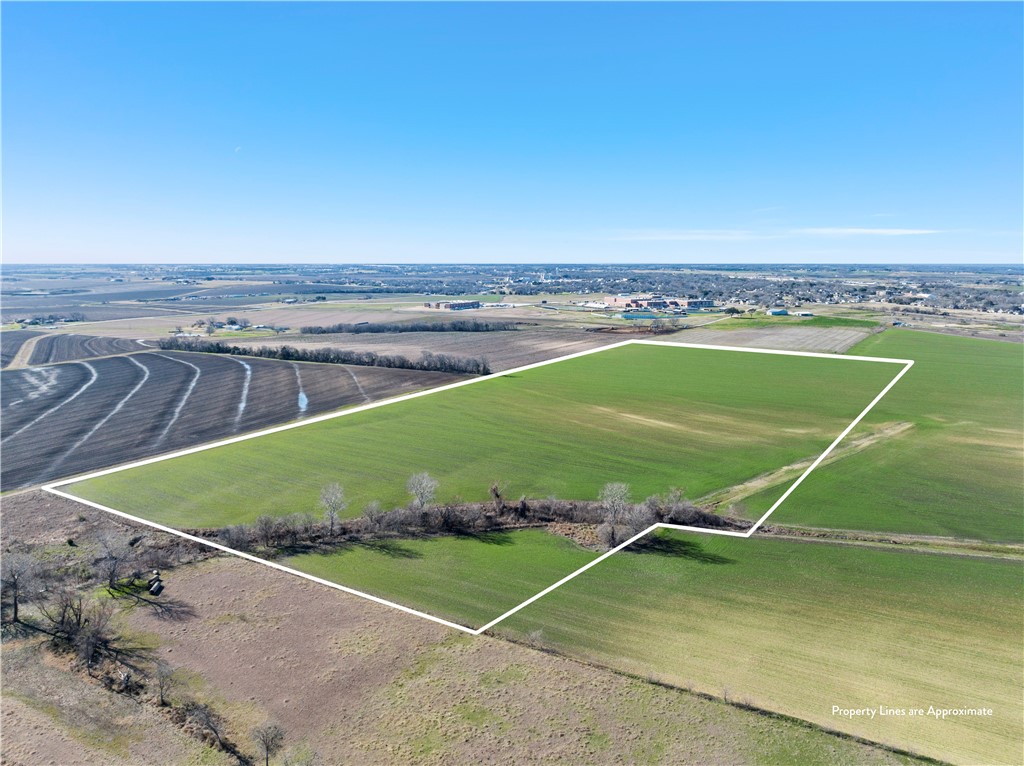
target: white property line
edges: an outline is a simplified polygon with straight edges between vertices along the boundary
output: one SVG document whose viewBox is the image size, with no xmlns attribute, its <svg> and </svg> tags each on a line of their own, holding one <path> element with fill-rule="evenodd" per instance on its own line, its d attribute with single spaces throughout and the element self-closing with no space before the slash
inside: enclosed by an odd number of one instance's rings
<svg viewBox="0 0 1024 766">
<path fill-rule="evenodd" d="M 652 532 L 661 528 L 745 538 L 749 538 L 804 480 L 843 440 L 913 366 L 913 360 L 726 346 L 679 343 L 660 341 L 631 339 L 621 342 L 454 383 L 408 394 L 251 433 L 55 482 L 41 487 L 44 491 L 150 527 L 305 579 L 473 635 L 480 635 L 502 621 Z M 656 523 L 598 557 L 481 627 L 473 629 L 364 592 L 353 589 L 155 522 L 126 513 L 63 491 L 59 487 L 142 466 L 336 418 L 473 384 L 580 357 L 634 344 L 712 350 L 899 364 L 904 366 L 883 389 L 795 481 L 756 523 L 744 532 L 661 523 Z"/>
</svg>

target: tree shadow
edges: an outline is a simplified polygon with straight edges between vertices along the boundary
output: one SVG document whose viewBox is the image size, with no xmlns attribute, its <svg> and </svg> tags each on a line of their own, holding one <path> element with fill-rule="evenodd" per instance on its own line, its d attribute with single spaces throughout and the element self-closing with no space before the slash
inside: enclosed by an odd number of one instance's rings
<svg viewBox="0 0 1024 766">
<path fill-rule="evenodd" d="M 511 533 L 505 530 L 490 530 L 486 531 L 464 530 L 459 530 L 453 534 L 458 537 L 469 538 L 490 545 L 497 545 L 501 546 L 514 544 L 515 541 Z"/>
<path fill-rule="evenodd" d="M 628 548 L 633 552 L 685 558 L 705 564 L 729 564 L 736 563 L 736 560 L 706 550 L 701 543 L 672 536 L 658 535 L 648 535 Z"/>
<path fill-rule="evenodd" d="M 398 541 L 389 539 L 372 539 L 361 541 L 355 544 L 373 551 L 379 553 L 395 558 L 418 559 L 424 557 L 421 552 L 407 546 Z"/>
</svg>

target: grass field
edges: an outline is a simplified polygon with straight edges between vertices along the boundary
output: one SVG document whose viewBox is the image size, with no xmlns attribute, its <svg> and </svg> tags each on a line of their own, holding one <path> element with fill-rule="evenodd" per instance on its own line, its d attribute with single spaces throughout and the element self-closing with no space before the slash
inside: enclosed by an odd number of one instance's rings
<svg viewBox="0 0 1024 766">
<path fill-rule="evenodd" d="M 891 421 L 912 422 L 913 428 L 813 473 L 772 517 L 773 522 L 825 527 L 964 537 L 989 541 L 1024 542 L 1022 467 L 1024 463 L 1024 370 L 1021 347 L 1017 344 L 903 330 L 892 330 L 872 337 L 852 349 L 849 353 L 914 359 L 916 364 L 849 437 L 853 439 L 866 429 Z M 778 497 L 775 487 L 744 501 L 749 515 L 756 518 Z"/>
<path fill-rule="evenodd" d="M 726 322 L 722 322 L 715 325 L 716 329 L 724 330 L 744 328 L 779 327 L 792 326 L 826 328 L 837 327 L 865 328 L 863 329 L 878 327 L 878 322 L 873 320 L 830 316 L 799 317 L 795 316 L 782 316 L 776 317 L 761 315 L 747 317 L 738 316 Z"/>
<path fill-rule="evenodd" d="M 754 704 L 830 727 L 940 758 L 963 763 L 1019 763 L 1022 736 L 1021 637 L 1024 626 L 1020 605 L 1024 592 L 1021 563 L 759 538 L 741 539 L 662 532 L 663 547 L 673 555 L 623 552 L 610 558 L 498 625 L 497 632 L 536 641 L 559 651 L 640 675 Z M 992 718 L 883 718 L 850 720 L 831 715 L 833 707 L 991 707 Z"/>
<path fill-rule="evenodd" d="M 327 580 L 344 584 L 473 628 L 480 627 L 595 558 L 597 554 L 586 550 L 566 539 L 539 530 L 492 533 L 478 537 L 446 537 L 382 542 L 327 554 L 304 554 L 290 557 L 281 563 Z"/>
<path fill-rule="evenodd" d="M 901 368 L 894 364 L 643 345 L 630 345 L 335 419 L 77 483 L 69 489 L 76 495 L 152 520 L 179 527 L 215 527 L 251 521 L 261 515 L 315 511 L 320 490 L 327 482 L 340 481 L 350 498 L 349 515 L 358 515 L 366 503 L 376 498 L 386 506 L 405 504 L 407 477 L 426 470 L 441 481 L 439 501 L 485 499 L 491 483 L 500 482 L 509 498 L 524 495 L 579 499 L 594 498 L 607 481 L 630 482 L 637 499 L 678 486 L 693 498 L 820 453 Z"/>
</svg>

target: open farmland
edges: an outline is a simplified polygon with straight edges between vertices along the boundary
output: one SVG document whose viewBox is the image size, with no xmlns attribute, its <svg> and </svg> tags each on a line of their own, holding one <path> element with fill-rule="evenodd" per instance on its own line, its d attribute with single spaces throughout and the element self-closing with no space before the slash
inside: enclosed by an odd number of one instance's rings
<svg viewBox="0 0 1024 766">
<path fill-rule="evenodd" d="M 859 344 L 851 353 L 915 359 L 915 366 L 849 437 L 853 440 L 886 422 L 905 422 L 912 427 L 812 474 L 771 520 L 775 522 L 822 527 L 964 537 L 989 541 L 1020 542 L 1024 539 L 1021 517 L 1021 467 L 1024 455 L 1024 377 L 1020 348 L 1017 344 L 893 329 Z M 771 487 L 743 501 L 749 515 L 756 517 L 773 502 L 776 489 Z"/>
<path fill-rule="evenodd" d="M 252 726 L 268 718 L 286 727 L 288 748 L 312 747 L 326 764 L 607 762 L 695 764 L 914 764 L 922 762 L 788 720 L 775 719 L 492 637 L 458 636 L 442 626 L 233 557 L 218 557 L 165 570 L 173 597 L 187 607 L 175 621 L 145 608 L 121 611 L 126 627 L 170 664 L 189 692 L 225 715 L 227 736 L 244 745 Z M 3 761 L 15 764 L 45 762 L 91 766 L 238 764 L 237 759 L 202 745 L 156 708 L 127 695 L 113 695 L 46 649 L 44 636 L 4 642 Z M 56 556 L 87 560 L 103 536 L 144 534 L 155 544 L 174 544 L 173 537 L 41 491 L 6 498 L 0 547 L 29 544 Z"/>
<path fill-rule="evenodd" d="M 38 338 L 42 333 L 26 330 L 5 330 L 0 333 L 0 368 L 6 368 L 11 364 L 24 344 L 32 338 Z"/>
<path fill-rule="evenodd" d="M 121 338 L 112 338 L 73 334 L 48 334 L 35 342 L 27 365 L 42 365 L 126 353 L 140 350 L 143 346 L 136 340 Z"/>
<path fill-rule="evenodd" d="M 868 337 L 869 330 L 852 327 L 777 326 L 747 327 L 738 321 L 724 320 L 704 327 L 698 327 L 685 331 L 673 337 L 685 342 L 702 344 L 740 346 L 754 348 L 770 348 L 823 353 L 827 352 L 842 353 Z"/>
<path fill-rule="evenodd" d="M 901 368 L 895 364 L 637 344 L 632 344 L 398 403 L 81 482 L 70 488 L 75 494 L 145 518 L 180 527 L 218 527 L 316 508 L 322 486 L 341 481 L 350 499 L 349 513 L 356 516 L 371 499 L 392 507 L 407 502 L 405 483 L 411 474 L 427 470 L 441 482 L 439 501 L 485 499 L 492 482 L 502 484 L 508 497 L 594 498 L 607 481 L 628 481 L 638 498 L 680 487 L 693 498 L 820 453 Z"/>
<path fill-rule="evenodd" d="M 538 636 L 545 647 L 621 670 L 767 708 L 840 730 L 942 759 L 970 764 L 1019 763 L 1022 726 L 1020 643 L 1024 622 L 1019 606 L 1024 595 L 1021 562 L 759 538 L 739 539 L 707 535 L 661 532 L 668 555 L 623 551 L 500 623 L 497 632 L 522 639 Z M 886 706 L 897 708 L 992 708 L 992 717 L 885 717 L 848 719 L 831 713 L 833 704 L 847 709 Z"/>
<path fill-rule="evenodd" d="M 458 380 L 452 375 L 403 370 L 294 363 L 171 352 L 146 352 L 123 356 L 2 372 L 0 383 L 3 404 L 2 433 L 4 456 L 0 485 L 7 490 L 68 476 L 328 411 Z"/>
<path fill-rule="evenodd" d="M 399 354 L 415 360 L 425 353 L 444 354 L 466 357 L 481 357 L 487 360 L 494 371 L 502 371 L 611 344 L 621 338 L 577 329 L 527 326 L 513 331 L 467 332 L 425 332 L 390 334 L 329 334 L 257 340 L 232 340 L 236 344 L 250 347 L 287 345 L 303 349 L 330 347 L 359 351 L 370 351 L 383 354 Z"/>
</svg>

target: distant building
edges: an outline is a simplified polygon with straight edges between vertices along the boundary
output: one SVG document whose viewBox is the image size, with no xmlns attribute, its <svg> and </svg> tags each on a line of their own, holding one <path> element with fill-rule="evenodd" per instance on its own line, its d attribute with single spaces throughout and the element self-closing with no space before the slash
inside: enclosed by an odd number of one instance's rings
<svg viewBox="0 0 1024 766">
<path fill-rule="evenodd" d="M 432 304 L 435 309 L 441 309 L 457 311 L 458 310 L 478 309 L 482 307 L 482 305 L 480 301 L 444 301 Z"/>
<path fill-rule="evenodd" d="M 686 309 L 703 309 L 714 308 L 714 300 L 696 299 L 686 299 L 685 303 Z"/>
<path fill-rule="evenodd" d="M 788 316 L 789 312 L 785 309 L 770 309 L 766 311 L 766 315 L 773 316 Z"/>
<path fill-rule="evenodd" d="M 643 295 L 619 294 L 605 296 L 604 303 L 607 308 L 619 309 L 628 311 L 645 309 L 675 312 L 680 313 L 688 309 L 714 308 L 714 302 L 710 300 L 688 299 L 683 299 L 658 295 Z"/>
</svg>

